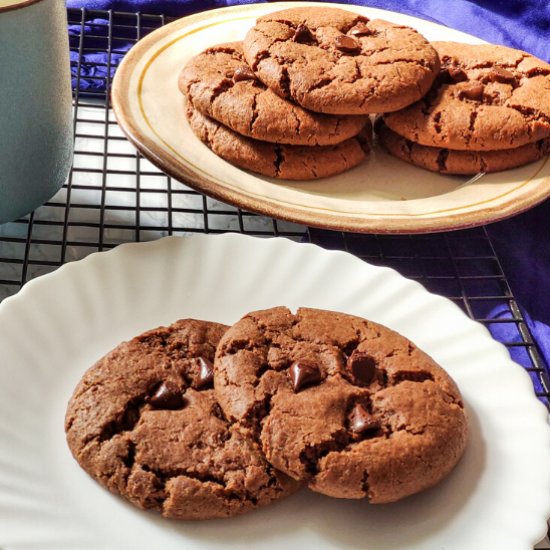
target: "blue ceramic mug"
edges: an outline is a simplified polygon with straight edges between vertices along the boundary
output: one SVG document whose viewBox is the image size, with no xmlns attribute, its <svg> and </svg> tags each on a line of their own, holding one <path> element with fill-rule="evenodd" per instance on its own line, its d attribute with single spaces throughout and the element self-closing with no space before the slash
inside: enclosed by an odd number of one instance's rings
<svg viewBox="0 0 550 550">
<path fill-rule="evenodd" d="M 71 82 L 66 8 L 63 0 L 0 0 L 0 224 L 17 218 L 30 212 L 53 196 L 65 182 L 70 168 L 73 148 L 71 95 Z"/>
</svg>

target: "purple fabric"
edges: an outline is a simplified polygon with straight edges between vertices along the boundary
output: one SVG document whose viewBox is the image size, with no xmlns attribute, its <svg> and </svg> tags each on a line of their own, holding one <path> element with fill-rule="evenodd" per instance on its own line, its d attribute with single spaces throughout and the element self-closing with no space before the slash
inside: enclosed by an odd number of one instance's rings
<svg viewBox="0 0 550 550">
<path fill-rule="evenodd" d="M 546 60 L 550 60 L 550 3 L 544 0 L 454 0 L 450 2 L 443 0 L 357 0 L 352 2 L 340 1 L 344 3 L 351 3 L 395 11 L 435 21 L 456 29 L 473 34 L 490 42 L 507 45 L 528 51 Z M 100 10 L 111 9 L 122 11 L 149 13 L 161 13 L 166 15 L 179 16 L 209 9 L 242 4 L 263 3 L 267 0 L 176 0 L 114 0 L 67 0 L 67 7 L 94 9 Z"/>
<path fill-rule="evenodd" d="M 547 201 L 525 213 L 505 221 L 490 225 L 488 229 L 513 292 L 540 352 L 545 361 L 548 375 L 550 362 L 550 223 L 550 201 Z"/>
<path fill-rule="evenodd" d="M 440 0 L 359 0 L 353 3 L 396 11 L 438 22 L 453 28 L 467 32 L 493 43 L 502 44 L 525 50 L 550 62 L 550 3 L 545 0 L 455 0 L 448 2 Z M 547 366 L 550 364 L 550 223 L 550 201 L 528 212 L 488 227 L 506 275 L 526 321 Z M 67 7 L 103 10 L 107 9 L 177 16 L 219 7 L 252 3 L 246 0 L 170 0 L 162 2 L 151 0 L 110 1 L 106 0 L 68 0 Z M 104 79 L 91 77 L 105 77 L 107 72 L 107 55 L 100 53 L 88 53 L 83 56 L 80 78 L 74 73 L 73 85 L 85 90 L 104 90 Z M 502 342 L 519 341 L 519 334 L 513 323 L 495 324 L 488 326 L 495 337 Z M 513 315 L 507 303 L 497 303 L 490 310 L 480 311 L 478 315 L 497 320 L 509 318 Z M 94 19 L 88 21 L 86 33 L 104 37 L 107 27 L 104 20 Z M 117 52 L 110 56 L 111 75 L 131 44 L 117 43 Z M 313 241 L 329 247 L 336 234 L 329 232 L 313 231 Z M 529 359 L 519 347 L 511 352 L 514 359 L 528 367 L 532 365 Z M 484 288 L 479 282 L 479 295 L 486 295 L 491 289 Z M 106 48 L 101 39 L 97 39 L 98 51 Z M 79 25 L 69 31 L 78 34 Z"/>
</svg>

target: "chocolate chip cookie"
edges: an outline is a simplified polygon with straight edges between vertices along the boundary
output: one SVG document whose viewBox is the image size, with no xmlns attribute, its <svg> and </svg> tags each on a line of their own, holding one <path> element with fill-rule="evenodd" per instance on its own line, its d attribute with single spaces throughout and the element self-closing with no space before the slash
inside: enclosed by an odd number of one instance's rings
<svg viewBox="0 0 550 550">
<path fill-rule="evenodd" d="M 441 71 L 433 87 L 423 99 L 401 111 L 388 114 L 384 117 L 386 125 L 396 133 L 413 142 L 422 145 L 458 150 L 475 151 L 509 150 L 550 137 L 550 65 L 524 52 L 502 46 L 488 45 L 473 45 L 450 42 L 434 42 L 434 46 L 438 52 L 441 60 Z"/>
<path fill-rule="evenodd" d="M 270 90 L 258 80 L 245 61 L 241 42 L 234 42 L 211 47 L 189 61 L 180 74 L 179 88 L 187 97 L 191 105 L 200 112 L 245 136 L 264 141 L 283 144 L 313 146 L 320 146 L 337 144 L 358 134 L 364 127 L 367 122 L 367 116 L 335 116 L 310 112 L 290 101 L 283 99 Z"/>
<path fill-rule="evenodd" d="M 354 316 L 334 312 L 303 308 L 292 314 L 285 306 L 248 314 L 227 331 L 220 341 L 215 358 L 215 389 L 218 401 L 228 417 L 249 427 L 261 443 L 267 458 L 274 466 L 296 479 L 306 481 L 313 490 L 335 497 L 346 498 L 368 498 L 373 504 L 395 501 L 434 485 L 452 470 L 463 454 L 467 438 L 467 420 L 459 391 L 450 376 L 427 355 L 402 336 L 381 325 Z"/>
<path fill-rule="evenodd" d="M 190 126 L 194 133 L 216 154 L 227 161 L 241 168 L 267 176 L 280 179 L 297 180 L 309 180 L 332 176 L 351 169 L 365 160 L 369 151 L 372 137 L 372 127 L 369 120 L 360 134 L 336 145 L 315 147 L 284 145 L 275 144 L 251 139 L 233 131 L 189 106 L 187 113 Z"/>
<path fill-rule="evenodd" d="M 243 40 L 246 61 L 262 82 L 283 98 L 291 98 L 304 107 L 317 112 L 335 114 L 363 114 L 389 112 L 400 109 L 418 100 L 428 91 L 438 72 L 439 60 L 434 48 L 414 29 L 380 20 L 372 20 L 351 12 L 335 8 L 293 8 L 261 16 Z"/>
<path fill-rule="evenodd" d="M 512 149 L 506 150 L 482 151 L 466 151 L 420 145 L 409 140 L 392 131 L 381 121 L 375 127 L 381 144 L 392 154 L 400 159 L 422 168 L 445 174 L 472 175 L 482 172 L 488 173 L 515 168 L 540 159 L 550 153 L 550 137 Z"/>
<path fill-rule="evenodd" d="M 65 423 L 69 447 L 82 468 L 102 485 L 141 508 L 157 510 L 165 517 L 183 519 L 202 519 L 233 516 L 272 502 L 293 492 L 299 485 L 267 463 L 259 447 L 240 429 L 228 421 L 217 404 L 212 387 L 212 362 L 217 344 L 227 327 L 216 323 L 192 320 L 180 320 L 169 327 L 152 330 L 118 346 L 84 374 L 69 403 Z"/>
</svg>

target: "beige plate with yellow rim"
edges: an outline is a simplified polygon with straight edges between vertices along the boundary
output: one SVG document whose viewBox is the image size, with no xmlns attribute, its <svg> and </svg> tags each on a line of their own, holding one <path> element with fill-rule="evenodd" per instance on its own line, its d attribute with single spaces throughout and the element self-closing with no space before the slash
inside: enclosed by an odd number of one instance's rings
<svg viewBox="0 0 550 550">
<path fill-rule="evenodd" d="M 298 181 L 276 180 L 247 172 L 231 165 L 215 155 L 193 135 L 185 118 L 185 101 L 177 87 L 178 73 L 189 59 L 207 47 L 222 42 L 241 40 L 259 15 L 291 6 L 337 6 L 358 12 L 372 18 L 380 18 L 414 27 L 430 40 L 451 40 L 460 42 L 481 43 L 474 37 L 439 25 L 393 12 L 355 6 L 307 2 L 283 2 L 240 6 L 209 11 L 183 18 L 157 30 L 139 42 L 127 55 L 115 76 L 112 98 L 117 119 L 125 133 L 142 154 L 171 176 L 209 195 L 248 210 L 317 227 L 348 231 L 387 233 L 416 233 L 442 231 L 486 224 L 521 212 L 544 200 L 550 193 L 550 165 L 547 158 L 517 169 L 471 178 L 439 175 L 414 167 L 392 157 L 376 146 L 367 161 L 347 173 L 315 181 Z"/>
</svg>

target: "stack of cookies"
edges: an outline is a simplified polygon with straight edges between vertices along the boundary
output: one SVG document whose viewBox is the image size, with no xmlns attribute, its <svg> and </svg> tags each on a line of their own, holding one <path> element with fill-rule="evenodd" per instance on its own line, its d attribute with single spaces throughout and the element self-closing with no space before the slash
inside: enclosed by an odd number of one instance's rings
<svg viewBox="0 0 550 550">
<path fill-rule="evenodd" d="M 471 174 L 509 169 L 537 160 L 550 151 L 550 65 L 526 53 L 501 46 L 460 44 L 447 42 L 430 43 L 413 29 L 334 8 L 293 8 L 261 16 L 242 42 L 213 46 L 189 61 L 180 76 L 179 87 L 187 98 L 189 123 L 196 135 L 221 157 L 238 166 L 270 177 L 306 180 L 335 175 L 356 166 L 366 158 L 373 145 L 369 115 L 383 115 L 375 123 L 380 142 L 392 155 L 422 168 L 449 174 Z"/>
<path fill-rule="evenodd" d="M 417 166 L 442 173 L 459 174 L 472 174 L 510 169 L 539 159 L 550 151 L 550 65 L 524 52 L 501 46 L 487 45 L 472 45 L 449 42 L 434 42 L 441 61 L 441 68 L 437 79 L 427 95 L 414 104 L 400 111 L 387 114 L 375 124 L 381 143 L 394 155 Z"/>
<path fill-rule="evenodd" d="M 285 306 L 249 313 L 231 327 L 212 322 L 187 319 L 150 331 L 119 345 L 86 372 L 69 402 L 65 426 L 70 450 L 83 469 L 102 485 L 142 509 L 156 510 L 169 519 L 204 519 L 235 516 L 285 497 L 305 485 L 332 498 L 366 499 L 375 504 L 394 502 L 432 486 L 448 475 L 463 455 L 467 438 L 467 420 L 459 390 L 448 374 L 406 338 L 380 325 L 348 314 L 305 308 L 293 314 Z"/>
<path fill-rule="evenodd" d="M 187 98 L 188 116 L 191 127 L 197 136 L 222 158 L 238 166 L 267 176 L 286 179 L 314 179 L 337 174 L 356 166 L 366 158 L 372 146 L 372 129 L 368 114 L 399 110 L 420 99 L 435 81 L 439 68 L 439 59 L 433 47 L 413 29 L 380 20 L 370 20 L 357 14 L 334 8 L 294 8 L 260 17 L 241 43 L 222 44 L 208 49 L 190 60 L 180 75 L 179 87 Z"/>
</svg>

